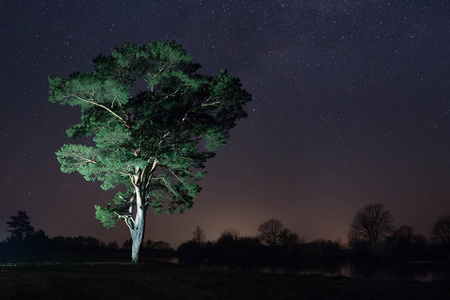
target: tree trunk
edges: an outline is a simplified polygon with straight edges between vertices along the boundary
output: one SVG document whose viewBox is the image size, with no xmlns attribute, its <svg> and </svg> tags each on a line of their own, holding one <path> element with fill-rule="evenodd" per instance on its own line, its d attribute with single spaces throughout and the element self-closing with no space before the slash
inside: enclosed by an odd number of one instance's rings
<svg viewBox="0 0 450 300">
<path fill-rule="evenodd" d="M 133 229 L 130 230 L 132 239 L 132 262 L 135 263 L 139 262 L 139 251 L 141 248 L 143 241 L 145 230 L 146 208 L 142 202 L 140 191 L 136 188 L 136 214 Z"/>
</svg>

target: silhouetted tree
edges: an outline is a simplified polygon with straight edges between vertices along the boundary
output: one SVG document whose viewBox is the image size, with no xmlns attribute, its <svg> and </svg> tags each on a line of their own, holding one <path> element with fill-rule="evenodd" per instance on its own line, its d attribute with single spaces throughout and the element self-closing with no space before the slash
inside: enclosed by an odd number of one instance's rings
<svg viewBox="0 0 450 300">
<path fill-rule="evenodd" d="M 122 249 L 126 249 L 128 250 L 132 248 L 133 241 L 130 237 L 130 239 L 125 240 L 123 244 L 122 245 Z"/>
<path fill-rule="evenodd" d="M 35 253 L 41 253 L 47 249 L 50 245 L 50 240 L 43 230 L 39 230 L 35 232 L 30 236 L 30 239 L 32 247 L 32 251 Z"/>
<path fill-rule="evenodd" d="M 368 242 L 369 244 L 376 243 L 385 239 L 393 229 L 393 219 L 389 210 L 384 209 L 384 205 L 380 203 L 376 204 L 368 204 L 356 213 L 351 224 L 348 236 L 350 245 L 354 245 L 360 242 Z"/>
<path fill-rule="evenodd" d="M 270 246 L 275 246 L 282 245 L 285 241 L 290 232 L 279 220 L 275 219 L 271 219 L 258 226 L 258 239 L 264 244 Z"/>
<path fill-rule="evenodd" d="M 398 240 L 403 240 L 408 243 L 412 243 L 414 236 L 414 230 L 412 226 L 409 226 L 403 225 L 393 231 L 391 236 Z"/>
<path fill-rule="evenodd" d="M 340 244 L 336 242 L 334 242 L 330 240 L 319 239 L 312 242 L 306 244 L 305 243 L 303 252 L 305 255 L 312 256 L 335 256 L 339 254 L 341 249 Z"/>
<path fill-rule="evenodd" d="M 143 245 L 144 248 L 147 249 L 152 249 L 154 242 L 152 240 L 148 239 Z"/>
<path fill-rule="evenodd" d="M 34 228 L 30 223 L 30 219 L 25 211 L 18 211 L 16 216 L 11 216 L 12 221 L 7 221 L 7 223 L 8 227 L 13 229 L 8 230 L 6 231 L 11 232 L 12 236 L 7 239 L 7 241 L 16 241 L 20 242 L 29 237 L 33 234 L 34 230 Z"/>
<path fill-rule="evenodd" d="M 446 247 L 450 247 L 450 215 L 446 215 L 439 217 L 435 222 L 432 229 L 432 233 L 431 240 L 435 243 Z"/>
<path fill-rule="evenodd" d="M 217 264 L 236 265 L 234 264 L 242 265 L 255 264 L 260 261 L 261 254 L 261 245 L 258 239 L 247 237 L 242 237 L 239 230 L 231 227 L 222 231 L 221 235 L 214 244 L 212 249 L 213 253 L 209 259 L 212 263 Z"/>
<path fill-rule="evenodd" d="M 181 244 L 178 248 L 177 251 L 181 261 L 185 263 L 199 263 L 203 262 L 207 259 L 208 255 L 207 253 L 210 247 L 210 242 L 202 244 L 195 241 L 191 240 Z"/>
<path fill-rule="evenodd" d="M 162 241 L 158 241 L 154 243 L 153 242 L 152 249 L 157 250 L 173 250 L 169 243 Z"/>
<path fill-rule="evenodd" d="M 240 231 L 234 228 L 230 227 L 231 228 L 228 228 L 223 231 L 222 232 L 220 238 L 229 237 L 234 240 L 238 240 L 241 236 Z"/>
<path fill-rule="evenodd" d="M 296 233 L 290 232 L 289 228 L 286 236 L 284 239 L 283 244 L 286 245 L 297 245 L 303 243 L 303 239 L 299 237 L 300 236 Z"/>
<path fill-rule="evenodd" d="M 238 78 L 230 78 L 224 69 L 215 77 L 197 73 L 201 65 L 194 64 L 181 46 L 173 42 L 141 45 L 126 43 L 108 56 L 101 55 L 93 60 L 95 71 L 89 73 L 73 72 L 68 79 L 50 76 L 50 101 L 81 107 L 82 123 L 71 127 L 67 132 L 68 136 L 76 139 L 92 136 L 94 143 L 89 145 L 75 144 L 64 145 L 56 154 L 64 173 L 79 172 L 88 181 L 98 180 L 103 182 L 101 186 L 105 191 L 121 185 L 126 188 L 126 192 L 119 192 L 114 199 L 115 206 L 95 206 L 97 218 L 108 228 L 113 227 L 119 219 L 124 220 L 130 231 L 132 239 L 132 261 L 137 262 L 144 235 L 147 208 L 151 207 L 156 214 L 169 213 L 180 213 L 192 207 L 194 198 L 201 189 L 197 183 L 206 173 L 200 171 L 208 159 L 214 157 L 216 152 L 228 139 L 230 130 L 236 125 L 236 121 L 247 116 L 243 108 L 246 103 L 251 100 L 251 95 L 243 89 Z M 132 96 L 135 83 L 146 82 L 146 89 Z"/>
<path fill-rule="evenodd" d="M 112 249 L 118 249 L 119 247 L 116 241 L 111 241 L 113 242 L 108 242 L 108 243 L 106 247 Z"/>
<path fill-rule="evenodd" d="M 236 247 L 236 243 L 240 238 L 240 232 L 236 229 L 232 228 L 228 228 L 223 231 L 222 232 L 220 236 L 215 243 L 216 248 L 222 248 Z"/>
<path fill-rule="evenodd" d="M 53 237 L 52 240 L 55 244 L 62 246 L 70 246 L 74 244 L 73 238 L 72 237 L 56 236 L 57 237 Z"/>
<path fill-rule="evenodd" d="M 192 240 L 193 241 L 198 243 L 201 244 L 205 243 L 205 235 L 202 229 L 198 226 L 197 225 L 193 233 L 192 234 L 193 237 Z"/>
<path fill-rule="evenodd" d="M 78 236 L 73 238 L 73 243 L 74 245 L 89 246 L 99 247 L 101 244 L 100 240 L 94 237 L 90 236 Z"/>
<path fill-rule="evenodd" d="M 49 240 L 49 239 L 45 232 L 41 229 L 37 230 L 39 231 L 34 232 L 31 236 L 33 239 L 38 240 Z"/>
<path fill-rule="evenodd" d="M 400 258 L 410 259 L 413 256 L 423 255 L 425 251 L 426 243 L 426 238 L 420 235 L 415 234 L 413 227 L 409 226 L 402 226 L 397 229 L 393 231 L 391 235 L 388 239 L 389 243 L 392 248 L 394 255 Z"/>
</svg>

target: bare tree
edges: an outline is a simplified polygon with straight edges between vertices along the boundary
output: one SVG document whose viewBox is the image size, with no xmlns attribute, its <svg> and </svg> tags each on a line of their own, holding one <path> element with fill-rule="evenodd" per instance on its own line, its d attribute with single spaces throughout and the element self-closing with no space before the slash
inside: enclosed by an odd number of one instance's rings
<svg viewBox="0 0 450 300">
<path fill-rule="evenodd" d="M 393 219 L 389 210 L 384 209 L 384 204 L 379 203 L 375 204 L 368 204 L 359 211 L 356 214 L 353 219 L 348 236 L 350 245 L 363 241 L 371 243 L 377 243 L 385 239 L 393 229 Z"/>
<path fill-rule="evenodd" d="M 288 229 L 284 227 L 284 226 L 279 220 L 275 219 L 271 219 L 261 224 L 258 228 L 259 233 L 257 238 L 264 244 L 271 246 L 277 246 L 283 244 L 287 237 L 290 233 Z"/>
<path fill-rule="evenodd" d="M 198 243 L 201 244 L 205 243 L 205 235 L 202 229 L 198 226 L 196 226 L 195 231 L 192 233 L 193 237 L 192 239 L 193 241 Z"/>
<path fill-rule="evenodd" d="M 303 243 L 303 239 L 299 237 L 300 236 L 296 233 L 290 232 L 287 228 L 288 233 L 283 241 L 285 245 L 296 245 L 301 244 Z"/>
<path fill-rule="evenodd" d="M 394 230 L 388 238 L 388 242 L 394 255 L 404 258 L 413 258 L 410 256 L 421 255 L 425 249 L 427 242 L 426 238 L 421 235 L 415 234 L 413 227 L 404 225 Z"/>
<path fill-rule="evenodd" d="M 230 237 L 234 240 L 238 240 L 240 237 L 241 236 L 240 231 L 234 228 L 231 227 L 226 229 L 221 233 L 221 237 L 226 237 L 224 236 Z"/>
<path fill-rule="evenodd" d="M 412 226 L 407 226 L 405 225 L 401 226 L 392 232 L 392 237 L 396 239 L 399 239 L 404 240 L 410 243 L 413 241 L 414 235 L 414 230 Z"/>
<path fill-rule="evenodd" d="M 446 215 L 439 217 L 435 223 L 434 223 L 432 231 L 432 236 L 431 238 L 433 242 L 439 244 L 447 246 L 450 245 L 450 215 Z"/>
</svg>

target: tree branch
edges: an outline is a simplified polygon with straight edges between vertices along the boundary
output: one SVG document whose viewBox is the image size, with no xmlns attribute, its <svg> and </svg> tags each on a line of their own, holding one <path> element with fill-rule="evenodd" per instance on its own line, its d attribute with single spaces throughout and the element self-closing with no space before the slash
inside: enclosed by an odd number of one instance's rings
<svg viewBox="0 0 450 300">
<path fill-rule="evenodd" d="M 115 213 L 119 219 L 123 219 L 126 224 L 129 228 L 130 230 L 134 230 L 134 222 L 133 218 L 127 215 L 121 215 L 116 212 Z"/>
<path fill-rule="evenodd" d="M 94 101 L 95 100 L 85 99 L 77 95 L 72 95 L 72 97 L 74 97 L 81 101 L 86 102 L 91 104 L 102 108 L 106 110 L 111 114 L 117 118 L 128 128 L 131 126 L 122 118 L 110 109 L 107 107 Z"/>
</svg>

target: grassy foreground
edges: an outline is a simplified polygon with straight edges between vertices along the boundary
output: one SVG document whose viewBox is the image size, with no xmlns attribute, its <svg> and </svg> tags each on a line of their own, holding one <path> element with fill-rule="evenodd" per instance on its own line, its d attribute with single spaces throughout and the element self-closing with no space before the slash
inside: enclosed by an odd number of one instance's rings
<svg viewBox="0 0 450 300">
<path fill-rule="evenodd" d="M 5 299 L 153 299 L 271 299 L 439 299 L 450 299 L 450 282 L 433 282 L 429 283 L 411 282 L 365 281 L 343 277 L 333 277 L 287 274 L 267 274 L 257 271 L 232 270 L 224 268 L 207 268 L 189 267 L 165 263 L 134 265 L 122 263 L 95 263 L 91 264 L 64 264 L 0 266 L 0 298 Z"/>
</svg>

